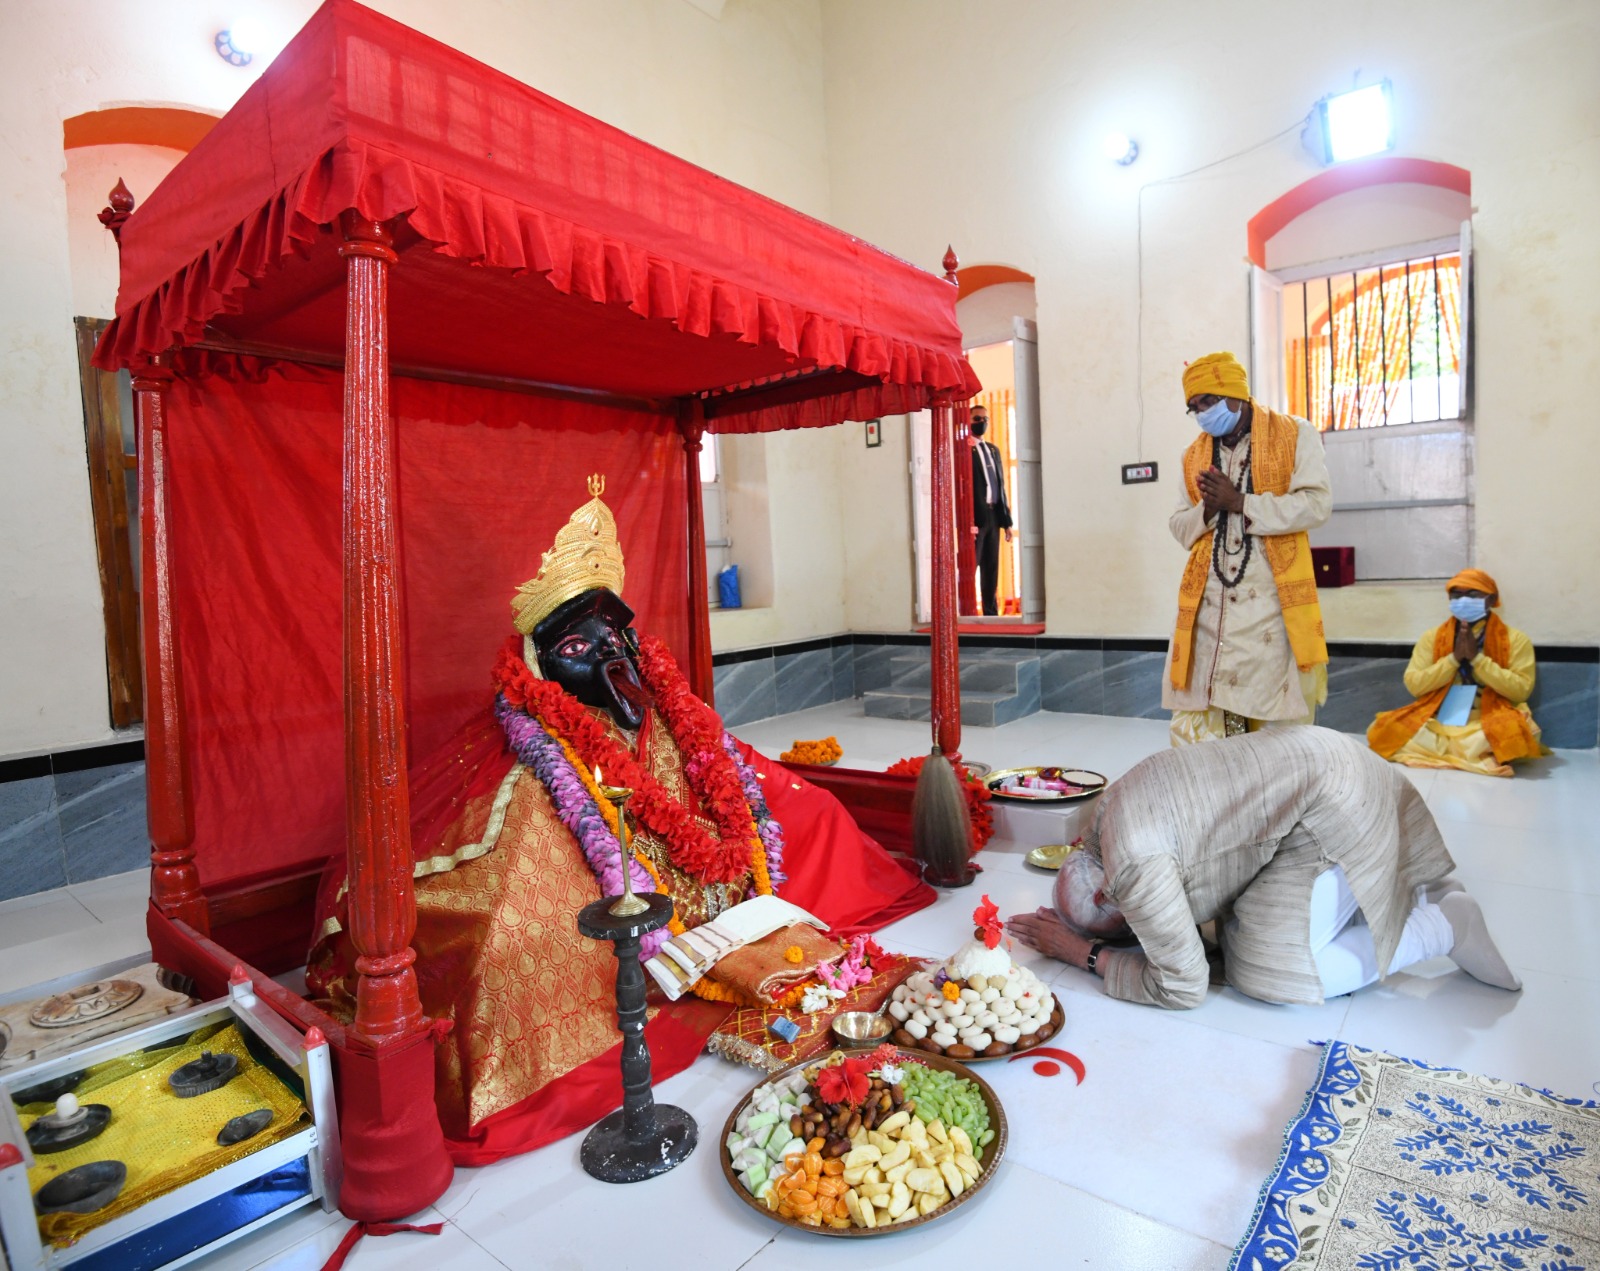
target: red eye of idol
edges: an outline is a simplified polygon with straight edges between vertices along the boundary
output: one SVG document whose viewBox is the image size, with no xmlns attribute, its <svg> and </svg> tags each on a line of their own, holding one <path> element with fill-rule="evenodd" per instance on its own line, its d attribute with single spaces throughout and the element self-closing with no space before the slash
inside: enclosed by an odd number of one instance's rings
<svg viewBox="0 0 1600 1271">
<path fill-rule="evenodd" d="M 557 648 L 557 653 L 564 657 L 575 657 L 587 652 L 590 646 L 588 641 L 578 638 L 571 638 L 562 642 Z"/>
</svg>

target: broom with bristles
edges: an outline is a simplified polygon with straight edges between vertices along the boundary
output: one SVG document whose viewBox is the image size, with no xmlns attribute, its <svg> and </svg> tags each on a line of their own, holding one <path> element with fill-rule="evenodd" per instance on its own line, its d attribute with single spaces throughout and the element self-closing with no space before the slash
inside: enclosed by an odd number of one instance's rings
<svg viewBox="0 0 1600 1271">
<path fill-rule="evenodd" d="M 912 805 L 912 847 L 926 880 L 935 886 L 958 887 L 970 884 L 975 874 L 969 864 L 971 852 L 971 824 L 967 801 L 960 779 L 951 763 L 936 744 L 918 775 Z"/>
</svg>

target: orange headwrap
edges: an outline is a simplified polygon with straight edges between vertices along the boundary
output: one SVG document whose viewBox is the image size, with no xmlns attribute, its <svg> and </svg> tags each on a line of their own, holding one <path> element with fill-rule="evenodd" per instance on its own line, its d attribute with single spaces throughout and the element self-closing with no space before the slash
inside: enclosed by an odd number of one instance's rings
<svg viewBox="0 0 1600 1271">
<path fill-rule="evenodd" d="M 1474 568 L 1463 569 L 1447 582 L 1447 590 L 1459 588 L 1466 590 L 1480 591 L 1494 598 L 1493 604 L 1498 607 L 1499 601 L 1498 586 L 1493 578 L 1484 571 Z"/>
<path fill-rule="evenodd" d="M 1184 396 L 1186 402 L 1198 395 L 1214 395 L 1249 401 L 1250 393 L 1247 375 L 1243 367 L 1230 352 L 1217 352 L 1200 357 L 1186 366 L 1182 376 Z"/>
</svg>

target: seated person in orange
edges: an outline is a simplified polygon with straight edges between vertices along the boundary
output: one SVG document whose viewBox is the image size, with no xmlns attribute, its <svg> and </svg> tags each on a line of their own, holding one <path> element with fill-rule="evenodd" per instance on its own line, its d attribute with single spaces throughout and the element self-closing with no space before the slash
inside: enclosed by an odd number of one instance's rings
<svg viewBox="0 0 1600 1271">
<path fill-rule="evenodd" d="M 1447 584 L 1452 618 L 1418 639 L 1403 681 L 1417 700 L 1405 707 L 1379 714 L 1367 732 L 1370 747 L 1382 756 L 1409 766 L 1456 769 L 1496 776 L 1512 776 L 1511 762 L 1548 753 L 1540 744 L 1540 731 L 1526 704 L 1535 683 L 1535 656 L 1530 638 L 1490 611 L 1500 603 L 1497 583 L 1482 570 L 1466 569 Z M 1439 719 L 1443 709 L 1455 723 Z M 1464 712 L 1461 707 L 1466 697 L 1472 699 Z"/>
<path fill-rule="evenodd" d="M 673 933 L 705 923 L 746 898 L 776 892 L 847 935 L 882 925 L 931 902 L 934 893 L 866 837 L 834 798 L 735 740 L 690 689 L 664 642 L 632 631 L 633 613 L 621 599 L 624 571 L 614 518 L 600 497 L 604 482 L 591 477 L 592 499 L 574 514 L 511 603 L 517 632 L 494 665 L 495 702 L 438 755 L 418 766 L 412 781 L 417 973 L 424 1010 L 454 1024 L 437 1051 L 436 1100 L 450 1152 L 458 1164 L 480 1164 L 549 1142 L 597 1120 L 621 1103 L 612 947 L 579 935 L 575 916 L 587 903 L 622 890 L 616 818 L 597 781 L 633 788 L 630 874 L 635 892 L 663 891 L 675 902 L 672 926 L 645 937 L 643 961 Z M 342 859 L 325 871 L 307 977 L 311 991 L 339 1006 L 353 1006 L 353 950 L 346 935 Z M 658 1082 L 689 1065 L 730 1009 L 708 988 L 715 1005 L 689 997 L 658 1005 L 647 1028 Z"/>
</svg>

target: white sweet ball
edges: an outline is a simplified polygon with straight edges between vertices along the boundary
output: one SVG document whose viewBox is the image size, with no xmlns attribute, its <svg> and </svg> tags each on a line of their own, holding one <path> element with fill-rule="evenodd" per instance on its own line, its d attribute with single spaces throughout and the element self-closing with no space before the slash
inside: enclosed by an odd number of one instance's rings
<svg viewBox="0 0 1600 1271">
<path fill-rule="evenodd" d="M 1009 1022 L 1014 1021 L 1020 1017 L 1020 1013 L 1015 1004 L 1003 998 L 996 1006 L 995 1011 L 999 1019 L 1003 1022 Z"/>
<path fill-rule="evenodd" d="M 928 1034 L 928 1028 L 925 1024 L 914 1019 L 908 1021 L 905 1026 L 908 1033 L 919 1040 L 925 1038 Z"/>
<path fill-rule="evenodd" d="M 962 1004 L 958 1001 L 941 1001 L 940 1012 L 945 1018 L 952 1019 L 964 1013 Z"/>
<path fill-rule="evenodd" d="M 1002 990 L 1002 995 L 1008 1000 L 1015 1001 L 1021 998 L 1025 990 L 1019 978 L 1011 978 Z"/>
<path fill-rule="evenodd" d="M 995 1012 L 988 1010 L 984 1010 L 974 1017 L 974 1021 L 977 1026 L 985 1028 L 991 1028 L 998 1023 L 998 1017 Z"/>
<path fill-rule="evenodd" d="M 950 1023 L 959 1030 L 963 1028 L 970 1027 L 974 1022 L 972 1017 L 969 1014 L 963 1013 L 951 1018 Z"/>
<path fill-rule="evenodd" d="M 925 1028 L 931 1024 L 932 1020 L 928 1012 L 922 1008 L 918 1008 L 911 1013 L 910 1020 L 922 1025 Z"/>
<path fill-rule="evenodd" d="M 1043 995 L 1040 1000 L 1039 1010 L 1047 1017 L 1052 1014 L 1055 1008 L 1055 1000 L 1053 994 L 1047 991 Z"/>
<path fill-rule="evenodd" d="M 980 1001 L 980 994 L 972 988 L 963 988 L 960 992 L 960 1000 L 968 1003 Z"/>
<path fill-rule="evenodd" d="M 1003 1024 L 994 1028 L 994 1037 L 996 1041 L 1009 1045 L 1013 1045 L 1021 1035 L 1018 1029 L 1013 1026 Z"/>
<path fill-rule="evenodd" d="M 967 1043 L 976 1051 L 981 1052 L 986 1049 L 993 1043 L 994 1039 L 988 1031 L 980 1031 Z"/>
<path fill-rule="evenodd" d="M 903 983 L 894 989 L 892 995 L 892 1000 L 896 1002 L 900 1002 L 904 1000 L 907 994 L 908 990 L 906 985 Z"/>
<path fill-rule="evenodd" d="M 896 1020 L 903 1023 L 908 1019 L 910 1014 L 902 1000 L 894 1000 L 889 1004 L 888 1009 L 889 1014 Z"/>
<path fill-rule="evenodd" d="M 988 977 L 981 973 L 971 975 L 968 980 L 968 987 L 981 994 L 987 991 L 989 987 L 989 982 Z"/>
<path fill-rule="evenodd" d="M 987 1004 L 995 1002 L 1001 997 L 1001 991 L 991 986 L 983 989 L 980 994 L 981 1001 Z"/>
</svg>

